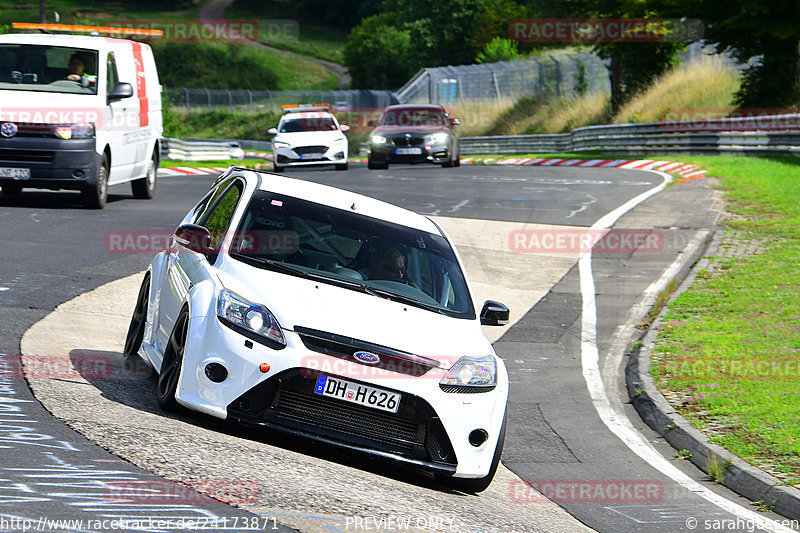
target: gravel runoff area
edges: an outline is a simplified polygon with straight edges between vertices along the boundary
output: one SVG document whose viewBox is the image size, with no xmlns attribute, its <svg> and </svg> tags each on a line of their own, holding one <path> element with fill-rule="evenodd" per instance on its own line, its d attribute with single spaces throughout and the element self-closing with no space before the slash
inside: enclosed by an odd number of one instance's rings
<svg viewBox="0 0 800 533">
<path fill-rule="evenodd" d="M 172 416 L 159 411 L 155 399 L 155 379 L 136 375 L 123 369 L 121 351 L 142 275 L 134 275 L 108 284 L 67 302 L 26 332 L 21 345 L 25 365 L 38 355 L 61 361 L 71 367 L 76 356 L 90 356 L 111 364 L 111 375 L 88 379 L 77 373 L 61 379 L 29 379 L 34 394 L 52 414 L 94 442 L 140 467 L 174 481 L 217 480 L 257 485 L 257 500 L 236 504 L 252 512 L 277 517 L 278 522 L 305 532 L 330 532 L 330 524 L 342 530 L 369 522 L 372 531 L 397 530 L 397 520 L 409 520 L 409 531 L 581 532 L 590 530 L 557 505 L 544 499 L 512 497 L 521 480 L 502 465 L 488 490 L 476 496 L 446 491 L 415 475 L 363 461 L 354 461 L 346 455 L 279 437 L 266 437 L 202 416 Z M 474 220 L 440 219 L 459 247 L 479 298 L 492 294 L 509 305 L 518 319 L 575 263 L 576 255 L 547 256 L 532 254 L 515 254 L 507 250 L 509 224 Z M 536 281 L 520 283 L 520 271 L 537 271 Z M 487 329 L 496 338 L 502 331 Z"/>
</svg>

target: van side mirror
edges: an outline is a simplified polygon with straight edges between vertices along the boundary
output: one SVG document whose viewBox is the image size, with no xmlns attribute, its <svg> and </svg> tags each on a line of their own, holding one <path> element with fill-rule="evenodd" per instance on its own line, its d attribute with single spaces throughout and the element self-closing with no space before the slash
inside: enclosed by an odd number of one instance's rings
<svg viewBox="0 0 800 533">
<path fill-rule="evenodd" d="M 114 101 L 123 99 L 128 98 L 133 96 L 133 88 L 131 84 L 126 82 L 118 82 L 108 94 L 108 101 Z"/>
<path fill-rule="evenodd" d="M 502 326 L 508 324 L 510 316 L 509 308 L 503 304 L 499 302 L 491 300 L 487 300 L 484 305 L 481 311 L 480 318 L 481 325 L 496 326 Z"/>
</svg>

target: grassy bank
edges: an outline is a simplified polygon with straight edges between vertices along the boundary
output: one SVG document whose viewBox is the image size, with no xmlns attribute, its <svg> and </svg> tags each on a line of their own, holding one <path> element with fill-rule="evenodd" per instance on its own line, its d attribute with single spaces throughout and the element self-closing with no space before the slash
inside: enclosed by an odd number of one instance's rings
<svg viewBox="0 0 800 533">
<path fill-rule="evenodd" d="M 720 177 L 728 202 L 727 209 L 732 215 L 728 232 L 735 231 L 736 239 L 729 239 L 707 269 L 700 271 L 690 290 L 672 302 L 658 335 L 655 357 L 651 370 L 658 385 L 672 399 L 677 411 L 711 436 L 711 440 L 748 461 L 778 475 L 788 484 L 800 484 L 800 180 L 800 160 L 788 158 L 729 157 L 679 157 L 681 161 L 694 162 L 709 170 L 709 175 Z M 731 254 L 730 249 L 742 240 L 755 245 L 756 253 L 749 255 Z"/>
</svg>

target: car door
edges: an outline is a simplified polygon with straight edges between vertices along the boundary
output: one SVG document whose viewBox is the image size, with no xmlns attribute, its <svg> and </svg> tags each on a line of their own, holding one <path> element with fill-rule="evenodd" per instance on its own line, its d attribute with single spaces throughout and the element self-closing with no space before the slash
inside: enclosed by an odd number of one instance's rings
<svg viewBox="0 0 800 533">
<path fill-rule="evenodd" d="M 173 235 L 166 256 L 165 269 L 159 286 L 158 321 L 157 336 L 162 353 L 180 311 L 188 299 L 188 295 L 191 288 L 210 276 L 216 257 L 213 253 L 220 246 L 229 227 L 236 208 L 241 198 L 244 185 L 241 179 L 229 178 L 222 182 L 206 196 L 183 222 L 203 226 L 211 232 L 212 236 L 209 246 L 212 252 L 208 254 L 194 252 L 182 244 Z"/>
</svg>

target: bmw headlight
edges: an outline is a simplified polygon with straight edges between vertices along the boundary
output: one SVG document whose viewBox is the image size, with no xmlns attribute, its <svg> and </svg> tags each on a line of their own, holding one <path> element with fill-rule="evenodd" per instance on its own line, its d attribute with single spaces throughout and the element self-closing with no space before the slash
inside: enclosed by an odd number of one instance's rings
<svg viewBox="0 0 800 533">
<path fill-rule="evenodd" d="M 371 138 L 371 142 L 374 144 L 383 144 L 387 143 L 387 139 L 385 136 L 379 135 L 372 135 Z"/>
<path fill-rule="evenodd" d="M 466 356 L 459 359 L 450 369 L 440 382 L 440 386 L 447 392 L 458 392 L 458 388 L 462 387 L 479 388 L 486 388 L 489 390 L 497 385 L 497 366 L 495 358 L 490 355 L 482 357 L 472 357 Z"/>
<path fill-rule="evenodd" d="M 55 126 L 53 130 L 56 136 L 62 139 L 68 140 L 69 139 L 81 139 L 94 137 L 95 133 L 95 127 L 94 123 L 76 123 L 74 124 L 64 124 Z"/>
<path fill-rule="evenodd" d="M 264 306 L 251 302 L 231 291 L 224 289 L 219 292 L 217 307 L 217 316 L 223 324 L 264 345 L 264 339 L 285 347 L 286 342 L 280 326 L 272 313 Z"/>
<path fill-rule="evenodd" d="M 426 142 L 429 144 L 446 144 L 448 141 L 448 134 L 443 132 L 435 133 L 426 136 Z"/>
</svg>

